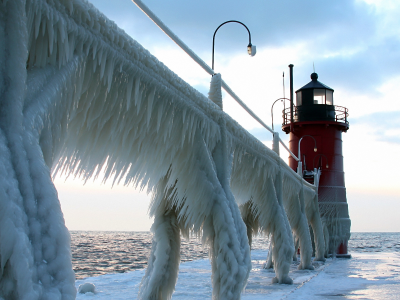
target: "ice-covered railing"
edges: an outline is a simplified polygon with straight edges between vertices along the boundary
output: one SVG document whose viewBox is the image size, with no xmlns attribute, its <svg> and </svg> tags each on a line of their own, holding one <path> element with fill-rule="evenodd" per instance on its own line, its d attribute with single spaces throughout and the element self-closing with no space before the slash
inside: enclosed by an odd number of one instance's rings
<svg viewBox="0 0 400 300">
<path fill-rule="evenodd" d="M 275 152 L 267 148 L 227 115 L 215 104 L 186 83 L 88 3 L 77 0 L 16 0 L 0 2 L 0 150 L 2 154 L 0 161 L 0 257 L 0 296 L 6 299 L 74 299 L 76 293 L 70 254 L 69 236 L 51 177 L 63 172 L 86 180 L 100 175 L 104 166 L 104 180 L 147 188 L 153 195 L 150 212 L 155 216 L 153 249 L 139 295 L 141 299 L 169 299 L 175 286 L 179 259 L 180 233 L 197 232 L 209 246 L 213 275 L 213 294 L 216 299 L 238 299 L 251 268 L 247 232 L 256 221 L 262 230 L 272 235 L 273 245 L 271 260 L 274 264 L 278 282 L 290 281 L 287 268 L 294 250 L 290 230 L 302 239 L 302 267 L 309 267 L 311 260 L 309 234 L 306 215 L 315 215 L 315 188 L 307 184 L 284 163 Z"/>
</svg>

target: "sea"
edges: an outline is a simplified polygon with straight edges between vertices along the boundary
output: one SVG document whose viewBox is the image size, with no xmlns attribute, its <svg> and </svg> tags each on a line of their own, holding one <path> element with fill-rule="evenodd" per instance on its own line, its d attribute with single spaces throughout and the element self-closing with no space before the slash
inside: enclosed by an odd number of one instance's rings
<svg viewBox="0 0 400 300">
<path fill-rule="evenodd" d="M 73 267 L 77 280 L 85 278 L 114 273 L 124 273 L 135 270 L 147 268 L 147 260 L 150 253 L 152 240 L 152 233 L 148 232 L 133 232 L 89 231 L 70 231 L 71 237 L 71 246 Z M 400 233 L 360 233 L 356 232 L 351 234 L 351 238 L 348 244 L 348 252 L 351 253 L 395 252 L 400 253 Z M 181 262 L 185 262 L 208 258 L 208 249 L 202 245 L 201 240 L 194 236 L 189 239 L 181 238 Z M 253 238 L 252 246 L 252 250 L 266 250 L 270 247 L 268 237 L 262 235 Z"/>
</svg>

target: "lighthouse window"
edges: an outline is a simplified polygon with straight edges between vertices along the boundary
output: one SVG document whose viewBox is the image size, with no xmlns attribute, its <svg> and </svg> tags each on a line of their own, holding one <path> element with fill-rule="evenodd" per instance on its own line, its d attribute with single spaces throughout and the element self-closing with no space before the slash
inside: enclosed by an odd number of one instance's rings
<svg viewBox="0 0 400 300">
<path fill-rule="evenodd" d="M 300 91 L 296 93 L 296 106 L 301 106 L 302 104 L 302 92 Z"/>
<path fill-rule="evenodd" d="M 329 90 L 326 90 L 326 104 L 329 105 L 333 105 L 333 91 Z"/>
<path fill-rule="evenodd" d="M 325 89 L 314 89 L 314 104 L 325 104 Z"/>
</svg>

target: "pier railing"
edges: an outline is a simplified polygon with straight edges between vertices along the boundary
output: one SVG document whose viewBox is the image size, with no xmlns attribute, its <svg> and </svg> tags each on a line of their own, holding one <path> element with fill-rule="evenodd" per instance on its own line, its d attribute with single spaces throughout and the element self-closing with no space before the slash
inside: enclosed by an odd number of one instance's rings
<svg viewBox="0 0 400 300">
<path fill-rule="evenodd" d="M 345 107 L 334 105 L 314 105 L 310 106 L 293 106 L 293 122 L 314 121 L 331 121 L 347 125 L 349 125 L 348 120 L 348 109 Z M 286 108 L 283 112 L 283 125 L 287 125 L 291 123 L 290 108 Z"/>
</svg>

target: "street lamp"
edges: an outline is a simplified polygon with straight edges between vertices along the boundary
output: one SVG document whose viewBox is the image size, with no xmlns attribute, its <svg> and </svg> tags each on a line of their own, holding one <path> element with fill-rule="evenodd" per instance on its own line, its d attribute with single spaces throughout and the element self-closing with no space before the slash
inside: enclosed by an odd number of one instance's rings
<svg viewBox="0 0 400 300">
<path fill-rule="evenodd" d="M 315 143 L 314 152 L 317 152 L 317 148 L 316 141 L 314 137 L 310 135 L 305 135 L 301 137 L 298 143 L 298 157 L 299 161 L 298 162 L 298 167 L 297 172 L 301 177 L 302 175 L 302 169 L 301 152 L 300 147 L 301 141 L 302 141 L 304 137 L 311 137 L 314 141 Z"/>
<path fill-rule="evenodd" d="M 212 70 L 214 70 L 214 53 L 215 37 L 216 33 L 220 27 L 227 23 L 232 23 L 232 22 L 241 24 L 242 25 L 246 28 L 249 34 L 249 43 L 247 47 L 248 54 L 253 57 L 256 53 L 256 46 L 251 44 L 251 35 L 249 30 L 246 25 L 241 22 L 234 20 L 229 20 L 231 21 L 227 21 L 218 26 L 218 27 L 215 31 L 213 37 L 212 56 Z"/>
</svg>

